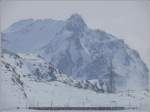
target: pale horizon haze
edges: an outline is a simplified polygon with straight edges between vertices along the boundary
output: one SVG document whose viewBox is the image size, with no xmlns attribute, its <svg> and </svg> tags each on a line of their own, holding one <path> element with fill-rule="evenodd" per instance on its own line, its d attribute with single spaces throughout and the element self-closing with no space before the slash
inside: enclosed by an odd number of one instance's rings
<svg viewBox="0 0 150 112">
<path fill-rule="evenodd" d="M 2 31 L 6 30 L 10 25 L 20 20 L 25 19 L 33 18 L 34 19 L 45 19 L 49 18 L 59 20 L 65 20 L 73 14 L 76 13 L 80 14 L 89 28 L 96 29 L 100 29 L 112 34 L 113 35 L 119 38 L 124 40 L 129 46 L 129 47 L 134 49 L 138 51 L 142 59 L 148 66 L 148 67 L 150 71 L 150 1 L 117 1 L 119 0 L 113 1 L 59 1 L 48 1 L 44 0 L 38 1 L 13 1 L 2 0 L 1 3 L 1 27 Z"/>
</svg>

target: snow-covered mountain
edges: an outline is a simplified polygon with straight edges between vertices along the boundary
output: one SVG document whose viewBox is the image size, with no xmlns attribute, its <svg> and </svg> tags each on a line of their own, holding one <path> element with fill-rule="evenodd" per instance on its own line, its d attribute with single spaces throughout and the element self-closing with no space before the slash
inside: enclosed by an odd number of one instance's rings
<svg viewBox="0 0 150 112">
<path fill-rule="evenodd" d="M 82 88 L 82 84 L 79 90 L 79 81 L 74 80 L 64 74 L 62 74 L 50 64 L 43 60 L 40 56 L 31 54 L 20 54 L 18 55 L 14 53 L 7 50 L 3 50 L 3 53 L 1 57 L 1 69 L 0 96 L 0 110 L 10 109 L 13 108 L 17 107 L 22 108 L 34 106 L 36 107 L 41 106 L 50 106 L 48 107 L 55 106 L 116 106 L 116 105 L 128 107 L 140 107 L 140 109 L 143 105 L 147 106 L 148 93 L 145 91 L 138 92 L 130 91 L 126 92 L 122 92 L 115 94 L 107 94 L 99 93 L 92 91 L 91 92 L 91 88 L 87 89 L 88 88 Z M 87 83 L 86 82 L 83 84 L 87 85 L 91 82 Z"/>
<path fill-rule="evenodd" d="M 37 82 L 48 82 L 57 81 L 65 84 L 70 86 L 82 89 L 88 89 L 97 92 L 107 92 L 106 88 L 104 88 L 104 84 L 102 87 L 101 81 L 93 80 L 74 80 L 73 78 L 66 75 L 62 73 L 51 64 L 46 62 L 46 61 L 39 56 L 35 54 L 18 54 L 18 55 L 5 49 L 3 49 L 2 62 L 2 67 L 4 67 L 5 68 L 7 72 L 13 72 L 14 76 L 16 76 L 19 78 L 18 81 L 21 82 L 20 77 L 26 77 L 31 80 Z"/>
<path fill-rule="evenodd" d="M 2 33 L 2 37 L 3 36 L 5 41 L 4 46 L 13 51 L 18 52 L 24 52 L 24 53 L 28 52 L 32 52 L 43 46 L 47 43 L 49 42 L 50 38 L 52 38 L 62 27 L 64 23 L 65 22 L 60 21 L 56 21 L 51 19 L 39 20 L 27 19 L 29 20 L 22 20 L 18 22 L 17 22 L 10 26 L 7 30 Z"/>
<path fill-rule="evenodd" d="M 112 35 L 100 30 L 95 30 L 88 28 L 88 27 L 80 15 L 74 14 L 69 18 L 65 21 L 58 21 L 49 19 L 47 20 L 25 20 L 15 23 L 2 34 L 4 40 L 3 44 L 4 48 L 6 48 L 18 53 L 19 52 L 29 53 L 35 52 L 52 64 L 62 72 L 67 75 L 72 77 L 77 80 L 92 80 L 97 82 L 100 81 L 101 85 L 105 85 L 107 92 L 114 92 L 128 90 L 143 90 L 148 89 L 148 76 L 149 72 L 146 66 L 139 56 L 138 52 L 128 47 L 129 46 L 123 42 L 125 41 L 118 39 Z"/>
</svg>

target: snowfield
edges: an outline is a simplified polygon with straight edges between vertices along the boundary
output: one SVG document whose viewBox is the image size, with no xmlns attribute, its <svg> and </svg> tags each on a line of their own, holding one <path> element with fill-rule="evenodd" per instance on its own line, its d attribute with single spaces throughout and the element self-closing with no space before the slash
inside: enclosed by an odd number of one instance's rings
<svg viewBox="0 0 150 112">
<path fill-rule="evenodd" d="M 115 106 L 138 107 L 145 103 L 145 97 L 146 93 L 139 93 L 137 94 L 133 92 L 129 93 L 108 94 L 98 93 L 89 90 L 85 90 L 72 87 L 69 86 L 56 81 L 47 83 L 41 83 L 33 82 L 29 81 L 31 82 L 27 82 L 25 86 L 26 94 L 28 95 L 28 99 L 29 105 L 34 107 L 43 106 L 66 106 L 96 106 L 100 107 L 107 106 L 105 107 L 112 105 L 110 106 Z"/>
</svg>

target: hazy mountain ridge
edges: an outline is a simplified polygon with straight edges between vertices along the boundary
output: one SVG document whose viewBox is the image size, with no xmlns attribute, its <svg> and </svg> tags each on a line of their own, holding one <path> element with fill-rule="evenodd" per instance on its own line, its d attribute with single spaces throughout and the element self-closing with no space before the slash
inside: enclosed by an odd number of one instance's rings
<svg viewBox="0 0 150 112">
<path fill-rule="evenodd" d="M 11 26 L 5 31 L 2 33 L 2 37 L 4 37 L 6 41 L 7 42 L 3 43 L 5 47 L 11 50 L 11 51 L 24 53 L 29 52 L 27 53 L 31 52 L 30 53 L 38 49 L 43 46 L 47 43 L 49 42 L 50 38 L 51 38 L 60 30 L 64 23 L 61 21 L 57 21 L 49 19 L 43 20 L 37 20 L 30 19 L 26 20 L 23 20 L 15 23 Z M 28 44 L 28 45 L 26 44 L 27 42 Z M 9 38 L 12 37 L 14 38 Z M 39 37 L 41 38 L 36 38 Z M 21 48 L 23 49 L 20 49 Z"/>
</svg>

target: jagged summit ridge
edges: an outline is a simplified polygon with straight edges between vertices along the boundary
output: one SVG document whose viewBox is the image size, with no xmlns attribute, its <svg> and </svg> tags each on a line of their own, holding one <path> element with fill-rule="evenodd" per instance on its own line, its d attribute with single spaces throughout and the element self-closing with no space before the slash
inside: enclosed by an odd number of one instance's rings
<svg viewBox="0 0 150 112">
<path fill-rule="evenodd" d="M 69 18 L 67 19 L 66 24 L 66 28 L 71 31 L 79 32 L 80 30 L 80 32 L 84 30 L 87 26 L 82 18 L 79 14 L 74 14 Z"/>
</svg>

